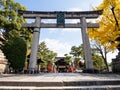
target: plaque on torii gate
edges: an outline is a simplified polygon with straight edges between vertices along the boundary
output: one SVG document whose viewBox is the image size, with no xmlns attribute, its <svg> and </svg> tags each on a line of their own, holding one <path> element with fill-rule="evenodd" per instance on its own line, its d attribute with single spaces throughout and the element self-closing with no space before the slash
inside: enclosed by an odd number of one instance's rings
<svg viewBox="0 0 120 90">
<path fill-rule="evenodd" d="M 27 24 L 29 23 L 23 24 L 23 26 L 21 27 L 28 28 L 34 28 L 33 33 L 33 37 L 31 51 L 29 66 L 29 71 L 32 72 L 33 72 L 38 69 L 36 68 L 37 58 L 37 54 L 39 41 L 40 29 L 41 28 L 81 28 L 83 42 L 85 55 L 85 64 L 86 68 L 85 71 L 88 72 L 93 72 L 94 70 L 92 57 L 90 45 L 89 38 L 87 32 L 87 28 L 98 28 L 99 26 L 99 24 L 97 23 L 88 23 L 87 24 L 86 19 L 93 19 L 98 18 L 98 16 L 102 14 L 102 10 L 92 11 L 73 12 L 64 12 L 66 11 L 58 12 L 59 11 L 52 12 L 48 11 L 50 12 L 38 11 L 21 11 L 20 9 L 19 14 L 22 14 L 24 18 L 29 19 L 35 19 L 35 22 L 33 23 Z M 64 20 L 64 19 L 74 19 L 80 19 L 80 23 L 75 24 L 71 23 L 65 23 Z M 43 23 L 42 24 L 41 19 L 56 19 L 57 23 Z M 61 18 L 62 16 L 62 19 L 62 20 L 58 20 L 58 18 Z M 63 19 L 63 16 L 65 18 Z M 59 16 L 60 14 L 61 16 Z"/>
</svg>

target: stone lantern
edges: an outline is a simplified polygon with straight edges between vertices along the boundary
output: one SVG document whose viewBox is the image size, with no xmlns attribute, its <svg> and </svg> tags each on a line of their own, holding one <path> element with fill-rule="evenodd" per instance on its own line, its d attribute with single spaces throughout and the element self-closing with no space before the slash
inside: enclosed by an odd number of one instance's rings
<svg viewBox="0 0 120 90">
<path fill-rule="evenodd" d="M 8 71 L 8 62 L 4 55 L 2 51 L 0 49 L 0 73 L 4 73 Z"/>
</svg>

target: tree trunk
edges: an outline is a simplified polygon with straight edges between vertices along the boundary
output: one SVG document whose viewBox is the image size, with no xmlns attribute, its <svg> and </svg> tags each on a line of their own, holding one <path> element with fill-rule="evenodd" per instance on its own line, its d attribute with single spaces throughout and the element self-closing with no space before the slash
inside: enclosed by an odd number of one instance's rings
<svg viewBox="0 0 120 90">
<path fill-rule="evenodd" d="M 106 48 L 104 48 L 104 52 L 103 52 L 101 47 L 100 46 L 96 48 L 99 50 L 102 57 L 104 61 L 104 63 L 106 67 L 107 72 L 109 72 L 109 67 L 107 61 L 107 53 Z"/>
<path fill-rule="evenodd" d="M 106 56 L 107 53 L 105 48 L 104 53 L 105 54 L 104 56 L 102 51 L 100 51 L 100 52 L 102 56 L 102 57 L 104 60 L 104 61 L 106 68 L 107 72 L 109 72 L 109 67 L 107 61 L 107 54 Z"/>
</svg>

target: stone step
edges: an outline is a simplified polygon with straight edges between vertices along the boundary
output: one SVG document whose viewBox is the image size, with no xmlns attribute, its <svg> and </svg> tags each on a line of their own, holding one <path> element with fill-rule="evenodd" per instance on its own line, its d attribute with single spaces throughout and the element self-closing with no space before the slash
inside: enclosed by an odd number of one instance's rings
<svg viewBox="0 0 120 90">
<path fill-rule="evenodd" d="M 68 81 L 64 81 L 63 84 L 64 82 L 64 86 L 90 86 L 97 85 L 95 86 L 102 85 L 120 85 L 120 80 L 98 80 L 94 81 L 70 81 L 72 82 Z"/>
<path fill-rule="evenodd" d="M 0 86 L 0 90 L 120 90 L 120 85 L 104 85 L 102 86 L 70 86 L 66 87 L 68 86 L 60 87 L 36 87 L 24 86 L 20 87 L 22 86 Z"/>
<path fill-rule="evenodd" d="M 43 87 L 47 87 L 51 86 L 51 87 L 56 86 L 60 87 L 58 86 L 92 86 L 107 85 L 120 85 L 120 80 L 103 80 L 99 81 L 101 80 L 93 81 L 68 81 L 54 82 L 50 81 L 48 82 L 42 81 L 44 82 L 40 81 L 42 82 L 36 81 L 32 80 L 34 81 L 0 81 L 0 86 L 28 86 Z"/>
<path fill-rule="evenodd" d="M 22 81 L 24 82 L 20 81 L 0 81 L 0 86 L 27 86 L 40 87 L 47 87 L 51 86 L 49 87 L 56 86 L 63 86 L 63 82 L 38 82 L 30 81 L 32 82 L 28 81 L 30 82 Z"/>
<path fill-rule="evenodd" d="M 120 76 L 115 74 L 116 75 L 106 74 L 103 75 L 99 74 L 87 74 L 79 73 L 81 74 L 75 73 L 58 73 L 54 74 L 51 73 L 47 74 L 26 74 L 9 74 L 5 74 L 1 75 L 0 80 L 0 90 L 120 90 Z"/>
</svg>

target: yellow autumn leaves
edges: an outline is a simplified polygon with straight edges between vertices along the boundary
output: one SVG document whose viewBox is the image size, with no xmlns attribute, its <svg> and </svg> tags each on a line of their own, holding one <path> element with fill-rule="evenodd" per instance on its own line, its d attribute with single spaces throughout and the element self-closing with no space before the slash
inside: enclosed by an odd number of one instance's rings
<svg viewBox="0 0 120 90">
<path fill-rule="evenodd" d="M 103 0 L 103 2 L 95 9 L 101 9 L 103 10 L 103 14 L 100 16 L 97 22 L 98 23 L 100 24 L 100 28 L 94 29 L 90 29 L 88 30 L 89 34 L 89 37 L 93 40 L 94 40 L 104 46 L 109 50 L 115 50 L 118 46 L 120 44 L 120 40 L 118 40 L 118 37 L 120 37 L 120 26 L 119 28 L 120 22 L 120 0 Z M 112 13 L 112 8 L 115 11 L 113 12 Z M 116 21 L 115 19 L 116 17 Z"/>
</svg>

